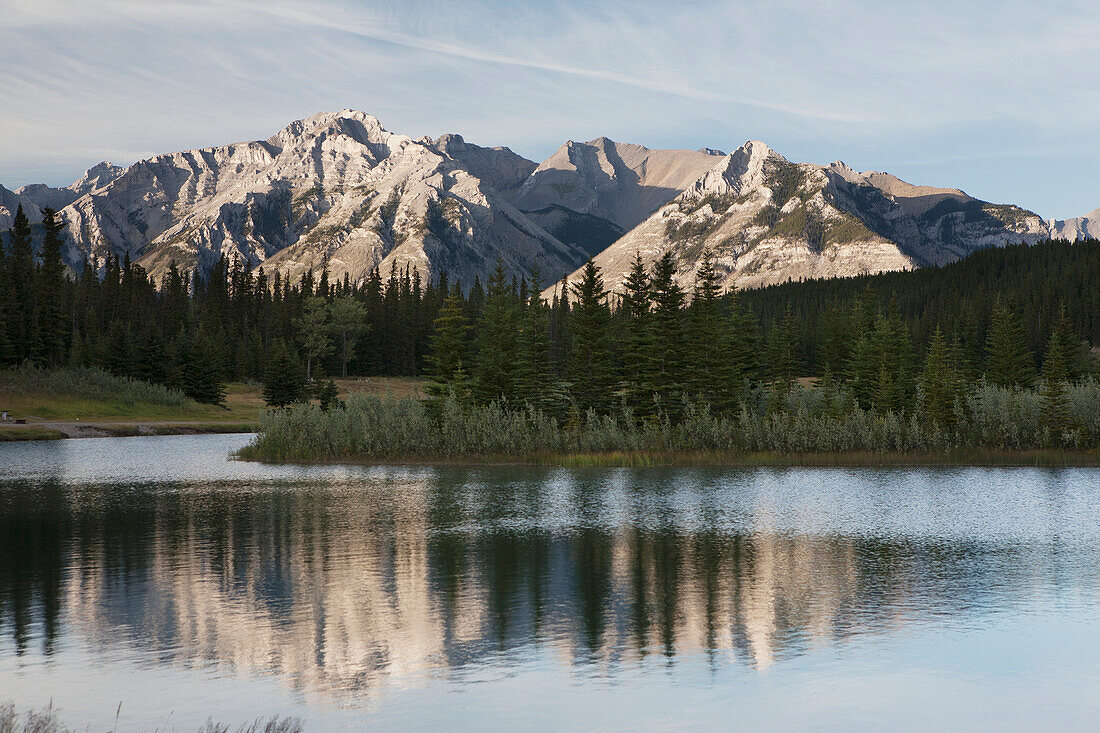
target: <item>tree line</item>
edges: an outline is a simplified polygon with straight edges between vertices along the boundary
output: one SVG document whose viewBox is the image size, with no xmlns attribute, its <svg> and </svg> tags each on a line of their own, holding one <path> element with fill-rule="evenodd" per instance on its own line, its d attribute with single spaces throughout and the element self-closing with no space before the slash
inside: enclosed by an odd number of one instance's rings
<svg viewBox="0 0 1100 733">
<path fill-rule="evenodd" d="M 936 324 L 924 345 L 915 338 L 915 319 L 904 317 L 897 294 L 881 305 L 871 279 L 846 299 L 834 298 L 810 331 L 795 305 L 802 286 L 790 285 L 782 315 L 765 320 L 756 314 L 753 294 L 722 293 L 715 253 L 704 252 L 691 291 L 679 287 L 673 254 L 667 253 L 648 270 L 637 256 L 620 293 L 611 294 L 604 286 L 599 268 L 590 260 L 577 283 L 560 287 L 549 305 L 537 296 L 537 288 L 523 301 L 499 268 L 490 280 L 478 323 L 464 319 L 460 292 L 452 292 L 435 321 L 429 370 L 435 381 L 434 395 L 453 394 L 460 403 L 532 406 L 571 424 L 587 413 L 618 414 L 624 407 L 638 420 L 658 418 L 678 421 L 690 406 L 703 406 L 715 415 L 735 413 L 763 386 L 769 412 L 786 410 L 792 391 L 812 382 L 825 398 L 825 409 L 834 414 L 858 409 L 904 416 L 920 412 L 944 428 L 953 427 L 967 395 L 979 382 L 1006 389 L 1042 389 L 1044 425 L 1058 433 L 1071 428 L 1065 388 L 1096 371 L 1092 344 L 1076 330 L 1064 303 L 1050 316 L 1042 354 L 1029 350 L 1025 315 L 1005 293 L 989 293 L 988 314 L 983 330 Z M 1095 294 L 1072 303 L 1096 308 Z M 1077 313 L 1078 320 L 1091 324 L 1094 313 Z M 1084 249 L 1095 263 L 1097 249 Z M 1063 282 L 1051 282 L 1047 288 L 1056 291 Z"/>
<path fill-rule="evenodd" d="M 38 234 L 19 211 L 0 257 L 0 364 L 97 366 L 116 374 L 175 387 L 196 400 L 218 403 L 229 380 L 262 381 L 269 404 L 282 406 L 316 397 L 326 406 L 336 400 L 331 375 L 422 375 L 432 378 L 431 396 L 450 394 L 462 405 L 504 404 L 520 409 L 530 406 L 569 424 L 590 412 L 608 414 L 626 407 L 639 420 L 681 418 L 688 405 L 705 405 L 717 414 L 730 413 L 762 388 L 772 410 L 781 410 L 791 392 L 811 378 L 837 412 L 854 407 L 903 415 L 929 409 L 946 425 L 969 388 L 980 381 L 1009 389 L 1048 389 L 1054 423 L 1058 421 L 1059 388 L 1095 371 L 1094 344 L 1100 342 L 1100 249 L 1093 243 L 1052 243 L 987 250 L 947 267 L 840 280 L 791 283 L 755 291 L 722 292 L 715 254 L 705 252 L 691 288 L 680 287 L 676 260 L 668 253 L 648 269 L 637 257 L 622 289 L 610 293 L 596 264 L 588 262 L 576 283 L 558 285 L 550 302 L 542 299 L 539 272 L 510 277 L 499 264 L 487 283 L 422 279 L 416 269 L 373 271 L 360 283 L 306 272 L 297 279 L 223 258 L 203 277 L 172 269 L 157 283 L 126 256 L 68 274 L 62 259 L 61 221 L 49 210 Z"/>
</svg>

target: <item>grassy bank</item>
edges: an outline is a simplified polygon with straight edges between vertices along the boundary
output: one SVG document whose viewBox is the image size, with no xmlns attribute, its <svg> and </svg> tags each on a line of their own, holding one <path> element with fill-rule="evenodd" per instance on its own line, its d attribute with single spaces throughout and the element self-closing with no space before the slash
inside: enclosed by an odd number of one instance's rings
<svg viewBox="0 0 1100 733">
<path fill-rule="evenodd" d="M 65 434 L 57 430 L 31 424 L 32 425 L 0 425 L 0 442 L 36 440 L 53 440 L 65 438 Z"/>
<path fill-rule="evenodd" d="M 628 409 L 609 415 L 574 415 L 563 422 L 533 409 L 515 410 L 496 403 L 468 408 L 449 398 L 431 406 L 420 401 L 352 395 L 345 408 L 326 412 L 310 404 L 262 414 L 258 438 L 241 452 L 241 458 L 280 462 L 511 462 L 568 465 L 658 465 L 681 464 L 770 465 L 1024 464 L 1029 465 L 1096 465 L 1100 436 L 1100 383 L 1091 381 L 1071 387 L 1067 393 L 1073 428 L 1054 434 L 1044 427 L 1036 394 L 983 386 L 975 390 L 959 408 L 957 422 L 944 430 L 921 415 L 880 414 L 854 407 L 840 415 L 829 409 L 814 390 L 800 388 L 781 410 L 770 409 L 757 400 L 731 414 L 715 415 L 704 407 L 684 406 L 681 418 L 637 420 Z"/>
<path fill-rule="evenodd" d="M 26 367 L 0 371 L 0 410 L 7 410 L 13 418 L 27 420 L 24 425 L 0 424 L 0 441 L 63 438 L 69 435 L 91 435 L 130 436 L 134 435 L 251 432 L 257 429 L 260 415 L 266 409 L 260 384 L 234 383 L 227 385 L 226 408 L 196 403 L 176 391 L 161 386 L 114 376 L 97 369 L 75 369 L 45 370 Z M 354 394 L 392 396 L 397 399 L 417 399 L 422 390 L 422 380 L 410 378 L 375 377 L 336 380 L 340 397 L 346 399 Z"/>
<path fill-rule="evenodd" d="M 44 370 L 30 367 L 0 371 L 0 408 L 28 422 L 201 420 L 220 421 L 231 415 L 235 421 L 255 420 L 263 404 L 242 413 L 238 405 L 232 405 L 230 410 L 194 402 L 178 391 L 162 386 L 116 376 L 95 368 Z"/>
<path fill-rule="evenodd" d="M 777 452 L 699 451 L 619 451 L 572 453 L 543 451 L 522 455 L 495 454 L 452 456 L 421 456 L 405 458 L 336 457 L 314 460 L 277 461 L 257 457 L 252 448 L 247 446 L 237 457 L 265 462 L 316 465 L 336 464 L 470 466 L 548 466 L 574 468 L 706 467 L 903 467 L 907 466 L 1050 467 L 1100 467 L 1100 451 L 1044 449 L 1021 451 L 1007 451 L 988 449 L 916 452 L 883 452 L 861 451 L 781 453 Z"/>
</svg>

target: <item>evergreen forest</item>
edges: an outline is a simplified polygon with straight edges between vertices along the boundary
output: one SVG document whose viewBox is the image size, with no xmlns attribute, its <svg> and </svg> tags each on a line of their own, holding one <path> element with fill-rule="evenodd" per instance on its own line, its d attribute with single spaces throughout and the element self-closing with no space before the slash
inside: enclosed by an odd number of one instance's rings
<svg viewBox="0 0 1100 733">
<path fill-rule="evenodd" d="M 331 376 L 402 375 L 431 377 L 428 417 L 447 404 L 458 410 L 534 411 L 563 429 L 607 416 L 639 425 L 683 425 L 691 416 L 788 415 L 800 410 L 834 416 L 867 414 L 949 430 L 973 416 L 975 395 L 992 390 L 1008 401 L 1032 394 L 1038 443 L 1083 445 L 1100 439 L 1074 412 L 1074 390 L 1095 382 L 1100 324 L 1100 249 L 1095 242 L 1048 242 L 984 250 L 949 266 L 834 280 L 797 282 L 750 291 L 722 292 L 716 255 L 706 252 L 689 288 L 682 287 L 675 259 L 667 254 L 648 269 L 637 259 L 622 289 L 609 293 L 598 268 L 590 261 L 577 282 L 558 285 L 547 303 L 538 271 L 512 278 L 499 266 L 487 283 L 423 279 L 417 270 L 373 271 L 362 283 L 306 273 L 296 279 L 222 258 L 204 278 L 173 269 L 157 283 L 129 259 L 112 259 L 71 272 L 63 262 L 62 222 L 48 209 L 42 226 L 32 228 L 19 211 L 0 255 L 0 366 L 89 367 L 177 389 L 195 400 L 218 404 L 228 381 L 262 381 L 268 403 L 279 408 L 317 398 L 325 408 L 337 403 Z"/>
</svg>

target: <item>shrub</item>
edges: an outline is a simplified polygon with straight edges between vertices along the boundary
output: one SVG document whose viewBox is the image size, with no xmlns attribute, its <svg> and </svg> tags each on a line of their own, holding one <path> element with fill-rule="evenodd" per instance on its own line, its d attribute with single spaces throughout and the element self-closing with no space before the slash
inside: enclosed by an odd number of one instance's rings
<svg viewBox="0 0 1100 733">
<path fill-rule="evenodd" d="M 148 404 L 176 407 L 192 407 L 196 404 L 177 389 L 125 377 L 120 377 L 98 368 L 67 368 L 48 370 L 28 365 L 0 372 L 0 390 L 18 393 L 43 393 L 84 397 L 120 403 L 127 405 Z"/>
</svg>

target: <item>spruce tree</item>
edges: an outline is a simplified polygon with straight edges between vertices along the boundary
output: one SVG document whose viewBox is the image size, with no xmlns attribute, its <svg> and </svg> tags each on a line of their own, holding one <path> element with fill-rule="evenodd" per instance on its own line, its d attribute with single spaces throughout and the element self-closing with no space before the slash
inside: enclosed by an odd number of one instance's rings
<svg viewBox="0 0 1100 733">
<path fill-rule="evenodd" d="M 44 348 L 44 362 L 51 366 L 58 366 L 64 361 L 66 354 L 65 344 L 66 328 L 66 281 L 61 252 L 63 244 L 62 233 L 63 223 L 53 210 L 47 207 L 43 211 L 43 227 L 45 232 L 41 254 L 41 265 L 38 272 L 38 299 L 40 304 L 38 329 Z"/>
<path fill-rule="evenodd" d="M 169 386 L 179 389 L 189 398 L 201 403 L 224 406 L 226 391 L 221 375 L 222 367 L 220 353 L 213 341 L 200 330 L 189 333 L 185 332 L 180 334 L 171 348 L 172 360 L 168 381 Z"/>
<path fill-rule="evenodd" d="M 1048 345 L 1056 339 L 1064 357 L 1066 376 L 1067 381 L 1073 382 L 1084 376 L 1090 371 L 1088 345 L 1075 337 L 1066 314 L 1066 309 L 1064 305 L 1059 310 L 1059 315 L 1054 324 Z"/>
<path fill-rule="evenodd" d="M 947 343 L 941 329 L 937 327 L 931 340 L 920 381 L 924 414 L 927 419 L 943 429 L 952 429 L 955 424 L 955 402 L 959 395 L 959 381 L 952 362 L 951 348 Z"/>
<path fill-rule="evenodd" d="M 165 383 L 168 378 L 166 366 L 166 351 L 164 343 L 154 326 L 149 326 L 142 335 L 136 347 L 133 369 L 136 378 L 153 383 Z M 76 342 L 77 334 L 74 338 L 74 343 Z"/>
<path fill-rule="evenodd" d="M 464 365 L 468 358 L 467 335 L 470 329 L 469 324 L 464 313 L 464 302 L 457 287 L 447 296 L 435 320 L 431 341 L 431 350 L 428 358 L 429 374 L 433 381 L 428 387 L 429 395 L 436 399 L 441 398 L 450 389 L 454 389 L 456 394 L 468 386 L 459 382 L 459 377 L 465 379 Z"/>
<path fill-rule="evenodd" d="M 854 341 L 854 334 L 850 311 L 834 301 L 823 313 L 820 329 L 820 337 L 817 360 L 822 373 L 829 371 L 835 377 L 845 371 Z"/>
<path fill-rule="evenodd" d="M 722 317 L 720 300 L 720 276 L 716 266 L 716 257 L 712 249 L 707 248 L 703 253 L 698 271 L 688 318 L 690 354 L 686 364 L 685 382 L 691 398 L 712 406 L 720 402 L 727 407 L 731 401 L 727 396 L 733 379 L 730 372 L 730 343 L 727 320 Z"/>
<path fill-rule="evenodd" d="M 559 375 L 564 376 L 568 374 L 572 344 L 572 334 L 570 328 L 570 315 L 571 307 L 568 293 L 569 289 L 567 278 L 563 277 L 551 308 L 550 338 L 551 342 L 551 359 Z"/>
<path fill-rule="evenodd" d="M 8 337 L 11 344 L 11 361 L 20 362 L 33 357 L 38 334 L 36 321 L 37 307 L 37 293 L 34 284 L 35 274 L 32 235 L 30 224 L 21 205 L 17 209 L 9 235 L 10 258 L 9 263 L 10 282 L 6 284 L 5 290 L 10 289 L 11 312 L 9 316 L 10 322 Z"/>
<path fill-rule="evenodd" d="M 643 385 L 659 402 L 661 409 L 674 416 L 678 416 L 680 411 L 680 401 L 685 388 L 684 381 L 685 352 L 684 293 L 676 281 L 676 264 L 671 252 L 667 252 L 655 263 L 650 281 L 654 307 L 649 322 L 646 347 L 647 356 L 643 365 Z"/>
<path fill-rule="evenodd" d="M 345 404 L 338 398 L 338 388 L 334 380 L 330 378 L 319 368 L 307 386 L 307 394 L 317 400 L 321 409 L 326 412 L 335 407 L 341 407 Z"/>
<path fill-rule="evenodd" d="M 185 393 L 197 402 L 225 407 L 226 391 L 222 376 L 223 370 L 220 349 L 211 337 L 197 334 L 191 347 L 192 358 L 190 362 L 190 370 L 187 379 L 189 391 Z"/>
<path fill-rule="evenodd" d="M 801 342 L 802 336 L 800 327 L 788 306 L 784 318 L 769 332 L 767 348 L 770 376 L 773 394 L 773 407 L 781 407 L 803 369 L 803 360 Z"/>
<path fill-rule="evenodd" d="M 650 354 L 648 343 L 652 302 L 649 277 L 640 253 L 636 253 L 628 276 L 624 282 L 624 290 L 620 304 L 624 333 L 621 346 L 622 351 L 620 381 L 628 405 L 639 415 L 647 414 L 652 409 L 653 403 L 652 393 L 646 389 L 645 375 L 652 369 L 645 363 Z"/>
<path fill-rule="evenodd" d="M 572 312 L 571 327 L 573 338 L 573 345 L 569 372 L 572 382 L 572 393 L 578 408 L 582 414 L 590 408 L 604 413 L 612 403 L 611 389 L 614 382 L 613 364 L 610 343 L 611 334 L 610 327 L 611 314 L 607 303 L 607 294 L 599 268 L 590 259 L 584 267 L 580 281 L 573 286 L 575 305 Z"/>
<path fill-rule="evenodd" d="M 1028 387 L 1034 382 L 1035 374 L 1033 357 L 1027 347 L 1027 339 L 1023 324 L 1017 311 L 998 297 L 992 312 L 986 343 L 985 377 L 990 383 L 1003 387 Z"/>
<path fill-rule="evenodd" d="M 736 382 L 737 397 L 739 398 L 745 380 L 757 378 L 761 366 L 760 351 L 760 330 L 755 315 L 743 306 L 736 292 L 731 292 L 727 297 L 728 319 L 731 342 L 730 346 L 731 376 Z"/>
<path fill-rule="evenodd" d="M 1043 365 L 1040 420 L 1049 444 L 1059 446 L 1065 442 L 1065 437 L 1072 427 L 1072 423 L 1066 386 L 1068 373 L 1066 361 L 1065 347 L 1056 329 L 1051 335 Z"/>
<path fill-rule="evenodd" d="M 876 387 L 875 405 L 881 412 L 890 411 L 900 413 L 907 411 L 912 403 L 912 379 L 913 369 L 912 346 L 909 332 L 898 311 L 896 300 L 892 300 L 888 316 L 880 319 L 876 326 L 876 335 L 880 345 L 882 362 Z"/>
<path fill-rule="evenodd" d="M 550 360 L 550 346 L 549 331 L 550 311 L 540 295 L 541 284 L 538 268 L 533 268 L 524 282 L 530 281 L 530 286 L 523 312 L 519 348 L 519 361 L 517 367 L 517 398 L 542 411 L 551 411 L 555 406 L 553 396 L 555 378 Z"/>
<path fill-rule="evenodd" d="M 272 407 L 281 408 L 305 400 L 306 382 L 299 361 L 291 355 L 286 345 L 281 339 L 277 339 L 269 346 L 262 382 L 262 392 L 265 403 Z"/>
<path fill-rule="evenodd" d="M 477 349 L 475 360 L 473 394 L 475 401 L 483 403 L 502 399 L 514 406 L 518 403 L 516 365 L 519 352 L 520 313 L 516 295 L 510 286 L 502 262 L 498 262 L 489 280 L 485 301 L 477 327 Z"/>
</svg>

